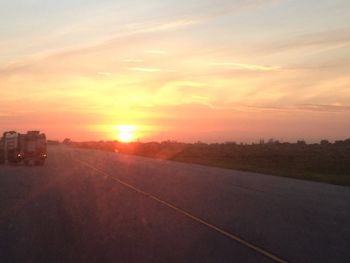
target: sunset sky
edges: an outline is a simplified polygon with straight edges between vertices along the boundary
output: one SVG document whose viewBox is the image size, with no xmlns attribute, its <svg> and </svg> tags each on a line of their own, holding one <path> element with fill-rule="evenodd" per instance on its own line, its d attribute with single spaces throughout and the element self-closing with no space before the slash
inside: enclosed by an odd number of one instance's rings
<svg viewBox="0 0 350 263">
<path fill-rule="evenodd" d="M 44 131 L 50 139 L 97 140 L 118 139 L 118 127 L 125 125 L 132 128 L 135 137 L 142 141 L 163 140 L 220 142 L 225 141 L 257 141 L 261 138 L 273 138 L 285 141 L 305 140 L 314 142 L 324 137 L 331 140 L 350 138 L 350 0 L 344 0 L 200 0 L 127 0 L 14 0 L 10 1 L 0 0 L 0 131 L 11 130 L 23 131 L 37 129 Z"/>
</svg>

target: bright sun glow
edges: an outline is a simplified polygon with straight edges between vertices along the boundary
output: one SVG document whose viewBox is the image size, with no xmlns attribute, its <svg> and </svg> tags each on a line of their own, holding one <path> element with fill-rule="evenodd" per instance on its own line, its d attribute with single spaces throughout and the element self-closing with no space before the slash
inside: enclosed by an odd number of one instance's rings
<svg viewBox="0 0 350 263">
<path fill-rule="evenodd" d="M 131 125 L 118 125 L 120 126 L 116 126 L 117 134 L 117 139 L 122 142 L 129 142 L 133 139 L 135 138 L 134 133 L 136 129 L 136 127 Z"/>
</svg>

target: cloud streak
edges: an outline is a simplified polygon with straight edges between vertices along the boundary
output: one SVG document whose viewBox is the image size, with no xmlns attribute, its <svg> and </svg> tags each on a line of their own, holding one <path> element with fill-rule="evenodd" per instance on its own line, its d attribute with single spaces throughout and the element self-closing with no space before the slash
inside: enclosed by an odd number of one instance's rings
<svg viewBox="0 0 350 263">
<path fill-rule="evenodd" d="M 208 64 L 215 66 L 225 67 L 226 68 L 236 70 L 244 70 L 263 71 L 273 71 L 281 69 L 281 67 L 279 66 L 258 65 L 254 64 L 248 64 L 229 62 L 211 62 Z"/>
<path fill-rule="evenodd" d="M 130 67 L 132 68 L 128 68 L 128 70 L 133 71 L 139 72 L 154 73 L 158 73 L 162 72 L 166 73 L 177 72 L 176 70 L 170 69 L 153 68 L 145 67 Z"/>
<path fill-rule="evenodd" d="M 259 0 L 237 1 L 229 1 L 223 0 L 214 4 L 210 1 L 203 1 L 200 5 L 196 2 L 186 1 L 186 8 L 170 11 L 158 9 L 153 10 L 153 11 L 165 14 L 155 19 L 153 15 L 144 11 L 143 18 L 128 16 L 124 13 L 120 13 L 120 9 L 114 10 L 121 15 L 121 20 L 115 19 L 115 12 L 111 11 L 119 6 L 111 4 L 110 9 L 104 8 L 104 12 L 109 14 L 105 17 L 101 17 L 100 10 L 89 11 L 90 18 L 82 16 L 76 21 L 70 17 L 70 23 L 62 23 L 62 25 L 53 24 L 50 28 L 50 18 L 47 22 L 46 28 L 47 32 L 37 31 L 33 29 L 29 35 L 18 34 L 15 39 L 1 41 L 2 50 L 6 53 L 0 55 L 6 59 L 2 61 L 3 65 L 9 62 L 17 61 L 26 56 L 46 52 L 55 52 L 69 48 L 81 48 L 95 45 L 99 43 L 114 41 L 131 36 L 166 32 L 170 32 L 200 24 L 210 21 L 229 14 L 233 14 L 240 11 L 253 9 L 276 2 L 275 0 Z M 127 22 L 122 21 L 124 16 Z M 27 43 L 24 47 L 21 43 Z"/>
<path fill-rule="evenodd" d="M 256 51 L 274 53 L 291 51 L 292 50 L 305 49 L 307 48 L 315 50 L 323 50 L 325 49 L 346 46 L 350 45 L 350 26 L 345 28 L 340 28 L 331 30 L 316 32 L 294 36 L 295 37 L 279 40 L 274 40 L 273 42 L 265 43 L 261 43 Z"/>
</svg>

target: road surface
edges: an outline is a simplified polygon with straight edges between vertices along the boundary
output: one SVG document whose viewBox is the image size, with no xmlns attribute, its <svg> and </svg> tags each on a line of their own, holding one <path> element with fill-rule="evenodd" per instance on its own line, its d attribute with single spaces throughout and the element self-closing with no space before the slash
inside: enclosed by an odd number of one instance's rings
<svg viewBox="0 0 350 263">
<path fill-rule="evenodd" d="M 47 161 L 44 167 L 0 166 L 0 262 L 176 262 L 350 262 L 350 188 L 278 177 L 145 158 L 92 150 L 74 149 L 62 146 L 50 146 Z"/>
</svg>

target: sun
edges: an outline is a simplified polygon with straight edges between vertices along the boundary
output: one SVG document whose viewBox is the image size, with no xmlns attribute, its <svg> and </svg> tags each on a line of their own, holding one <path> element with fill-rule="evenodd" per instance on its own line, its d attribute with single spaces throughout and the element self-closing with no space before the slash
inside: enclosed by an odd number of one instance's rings
<svg viewBox="0 0 350 263">
<path fill-rule="evenodd" d="M 133 140 L 135 136 L 134 133 L 136 129 L 136 127 L 131 125 L 118 125 L 120 126 L 116 126 L 117 134 L 117 139 L 122 142 L 129 142 Z"/>
</svg>

